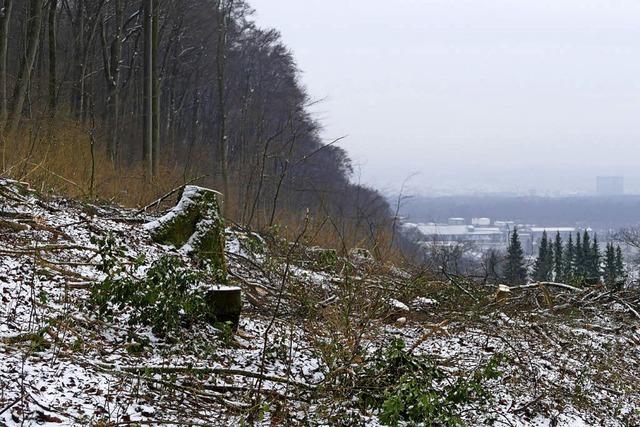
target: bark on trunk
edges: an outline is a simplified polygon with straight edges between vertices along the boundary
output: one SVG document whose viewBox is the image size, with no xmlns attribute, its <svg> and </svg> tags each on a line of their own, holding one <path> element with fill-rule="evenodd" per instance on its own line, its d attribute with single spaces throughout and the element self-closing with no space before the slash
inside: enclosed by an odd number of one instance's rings
<svg viewBox="0 0 640 427">
<path fill-rule="evenodd" d="M 153 84 L 152 73 L 152 52 L 153 54 L 152 43 L 153 34 L 152 27 L 153 5 L 153 0 L 145 0 L 144 21 L 143 29 L 144 33 L 144 66 L 143 123 L 143 161 L 147 180 L 151 182 L 153 169 L 153 160 L 152 135 L 153 131 L 152 118 L 152 88 Z"/>
<path fill-rule="evenodd" d="M 4 0 L 4 9 L 1 17 L 0 18 L 0 122 L 3 128 L 8 116 L 7 91 L 7 57 L 10 22 L 13 4 L 13 0 Z"/>
<path fill-rule="evenodd" d="M 75 22 L 73 22 L 75 42 L 73 64 L 73 83 L 71 93 L 71 108 L 77 119 L 82 115 L 82 99 L 83 95 L 81 86 L 83 78 L 83 74 L 84 70 L 83 65 L 83 60 L 85 48 L 85 16 L 82 1 L 77 6 Z"/>
<path fill-rule="evenodd" d="M 43 0 L 32 0 L 29 15 L 29 27 L 27 39 L 27 48 L 26 55 L 20 68 L 13 99 L 13 107 L 8 121 L 6 130 L 9 135 L 14 134 L 17 129 L 26 97 L 37 52 L 42 22 Z"/>
<path fill-rule="evenodd" d="M 152 164 L 153 168 L 152 173 L 154 177 L 158 176 L 160 161 L 160 84 L 158 64 L 159 36 L 159 8 L 156 3 L 153 8 L 152 25 L 152 81 L 152 157 L 153 161 Z"/>
<path fill-rule="evenodd" d="M 229 200 L 228 152 L 228 146 L 226 124 L 227 118 L 225 100 L 226 95 L 225 78 L 227 36 L 229 15 L 233 4 L 233 0 L 219 0 L 218 21 L 218 34 L 216 58 L 217 72 L 218 106 L 220 165 L 223 189 L 223 193 L 226 199 Z"/>
<path fill-rule="evenodd" d="M 114 5 L 115 26 L 113 38 L 110 44 L 107 44 L 106 35 L 103 35 L 103 50 L 105 50 L 105 62 L 104 67 L 107 86 L 107 102 L 108 106 L 107 111 L 108 130 L 107 151 L 108 156 L 112 163 L 116 164 L 118 153 L 118 138 L 120 107 L 120 64 L 122 60 L 122 41 L 124 21 L 124 9 L 123 0 L 115 0 Z"/>
<path fill-rule="evenodd" d="M 49 68 L 49 112 L 51 117 L 55 117 L 57 110 L 57 27 L 56 29 L 57 0 L 50 0 L 50 6 L 48 18 Z"/>
</svg>

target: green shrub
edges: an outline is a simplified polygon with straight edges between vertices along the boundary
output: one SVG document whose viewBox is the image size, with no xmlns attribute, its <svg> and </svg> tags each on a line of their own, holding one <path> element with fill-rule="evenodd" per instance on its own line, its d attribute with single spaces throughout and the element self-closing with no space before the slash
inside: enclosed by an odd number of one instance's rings
<svg viewBox="0 0 640 427">
<path fill-rule="evenodd" d="M 190 324 L 204 317 L 206 308 L 203 292 L 199 292 L 198 288 L 203 278 L 202 273 L 188 269 L 180 258 L 172 256 L 164 256 L 153 263 L 149 269 L 145 278 L 137 279 L 131 275 L 121 274 L 108 274 L 107 278 L 93 287 L 90 299 L 90 306 L 97 309 L 101 315 L 112 315 L 114 310 L 132 309 L 132 313 L 129 319 L 130 324 L 141 324 L 151 326 L 155 333 L 165 334 L 179 329 L 182 324 Z M 108 259 L 105 264 L 112 265 Z"/>
<path fill-rule="evenodd" d="M 93 235 L 90 240 L 92 244 L 97 245 L 97 251 L 100 256 L 100 264 L 98 270 L 103 272 L 110 276 L 117 273 L 121 270 L 119 258 L 124 256 L 124 249 L 117 241 L 113 234 L 109 233 L 105 238 L 99 238 Z"/>
<path fill-rule="evenodd" d="M 454 377 L 446 372 L 426 356 L 416 356 L 405 350 L 403 340 L 394 340 L 387 348 L 383 350 L 381 356 L 368 361 L 362 365 L 358 374 L 360 394 L 359 399 L 361 405 L 368 409 L 378 409 L 381 422 L 387 425 L 396 426 L 402 423 L 427 425 L 456 426 L 463 425 L 460 414 L 464 407 L 470 404 L 483 404 L 491 400 L 491 395 L 485 384 L 488 380 L 500 377 L 498 367 L 502 360 L 502 355 L 495 356 L 468 377 Z"/>
<path fill-rule="evenodd" d="M 234 336 L 233 323 L 229 321 L 224 322 L 216 322 L 212 325 L 221 332 L 220 333 L 219 337 L 222 342 L 225 346 L 231 346 Z"/>
</svg>

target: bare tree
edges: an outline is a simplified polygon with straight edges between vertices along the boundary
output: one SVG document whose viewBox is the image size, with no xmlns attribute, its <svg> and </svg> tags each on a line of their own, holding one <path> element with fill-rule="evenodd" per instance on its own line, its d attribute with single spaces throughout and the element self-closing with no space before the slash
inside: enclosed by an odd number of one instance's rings
<svg viewBox="0 0 640 427">
<path fill-rule="evenodd" d="M 0 17 L 0 123 L 3 127 L 8 116 L 7 89 L 7 58 L 9 33 L 13 3 L 13 0 L 4 0 L 1 11 L 2 13 Z"/>
<path fill-rule="evenodd" d="M 619 242 L 627 245 L 640 251 L 640 227 L 630 227 L 628 228 L 624 228 L 620 230 L 613 236 L 615 240 Z"/>
<path fill-rule="evenodd" d="M 27 47 L 26 54 L 22 62 L 18 76 L 13 98 L 13 104 L 9 119 L 6 126 L 6 133 L 10 135 L 14 134 L 19 123 L 27 93 L 39 44 L 39 39 L 42 23 L 43 0 L 31 0 L 29 11 L 29 21 L 27 39 Z"/>
<path fill-rule="evenodd" d="M 154 0 L 145 0 L 144 5 L 144 22 L 143 26 L 144 38 L 144 74 L 143 83 L 144 87 L 143 104 L 143 158 L 146 176 L 148 180 L 152 180 L 153 172 L 153 104 L 152 99 L 153 85 L 153 12 Z"/>
<path fill-rule="evenodd" d="M 110 44 L 107 39 L 106 26 L 103 22 L 101 30 L 101 37 L 103 48 L 104 73 L 107 87 L 107 101 L 108 111 L 107 115 L 108 127 L 107 154 L 111 161 L 115 163 L 117 158 L 118 150 L 118 146 L 117 142 L 118 136 L 120 109 L 120 73 L 122 57 L 123 30 L 124 20 L 124 9 L 123 0 L 114 0 L 113 4 L 114 8 L 114 32 Z"/>
<path fill-rule="evenodd" d="M 154 177 L 158 175 L 160 162 L 160 99 L 161 95 L 160 90 L 160 81 L 158 65 L 160 36 L 159 31 L 159 7 L 155 0 L 153 0 L 154 4 L 152 18 L 152 57 L 151 68 L 152 88 L 152 152 L 152 174 Z"/>
<path fill-rule="evenodd" d="M 227 43 L 230 19 L 234 4 L 232 0 L 217 0 L 217 39 L 216 62 L 218 103 L 219 151 L 219 161 L 224 197 L 229 198 L 228 144 L 227 127 L 226 97 L 225 88 L 226 88 L 225 73 L 227 54 Z"/>
<path fill-rule="evenodd" d="M 57 18 L 58 0 L 50 0 L 49 4 L 48 23 L 48 39 L 49 61 L 49 112 L 51 117 L 55 117 L 57 110 Z"/>
</svg>

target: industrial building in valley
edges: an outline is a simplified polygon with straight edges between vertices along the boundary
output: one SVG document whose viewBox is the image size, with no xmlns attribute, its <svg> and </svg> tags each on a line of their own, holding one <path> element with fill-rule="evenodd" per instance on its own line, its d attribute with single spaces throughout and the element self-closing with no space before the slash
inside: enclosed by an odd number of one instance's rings
<svg viewBox="0 0 640 427">
<path fill-rule="evenodd" d="M 564 242 L 572 235 L 581 230 L 574 227 L 539 227 L 534 225 L 518 224 L 513 221 L 492 221 L 488 218 L 472 218 L 469 224 L 464 218 L 451 218 L 445 223 L 407 223 L 403 225 L 404 231 L 414 239 L 424 245 L 448 246 L 465 244 L 480 252 L 492 249 L 503 250 L 508 246 L 509 238 L 512 231 L 517 228 L 525 253 L 530 254 L 537 252 L 539 242 L 545 231 L 550 238 L 554 238 L 559 232 Z"/>
</svg>

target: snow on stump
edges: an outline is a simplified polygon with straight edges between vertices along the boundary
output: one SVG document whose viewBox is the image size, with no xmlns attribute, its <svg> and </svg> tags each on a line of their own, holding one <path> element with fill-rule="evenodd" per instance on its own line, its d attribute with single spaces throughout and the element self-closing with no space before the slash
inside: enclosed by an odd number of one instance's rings
<svg viewBox="0 0 640 427">
<path fill-rule="evenodd" d="M 510 287 L 509 287 L 505 285 L 498 285 L 498 288 L 494 297 L 495 301 L 498 302 L 504 302 L 510 297 L 512 292 Z"/>
<path fill-rule="evenodd" d="M 157 243 L 174 245 L 182 251 L 193 255 L 200 260 L 210 263 L 212 267 L 220 272 L 221 280 L 226 280 L 227 273 L 224 255 L 225 241 L 225 232 L 224 221 L 221 215 L 220 203 L 222 196 L 220 192 L 197 186 L 189 185 L 184 188 L 178 204 L 162 217 L 145 225 L 146 229 L 150 231 L 153 239 Z"/>
<path fill-rule="evenodd" d="M 216 286 L 206 292 L 206 300 L 207 304 L 210 309 L 208 317 L 210 322 L 231 322 L 235 331 L 238 327 L 242 306 L 242 301 L 241 288 L 230 286 Z"/>
<path fill-rule="evenodd" d="M 359 263 L 371 263 L 375 261 L 373 256 L 370 251 L 364 248 L 352 248 L 349 252 L 349 258 L 353 261 Z"/>
</svg>

